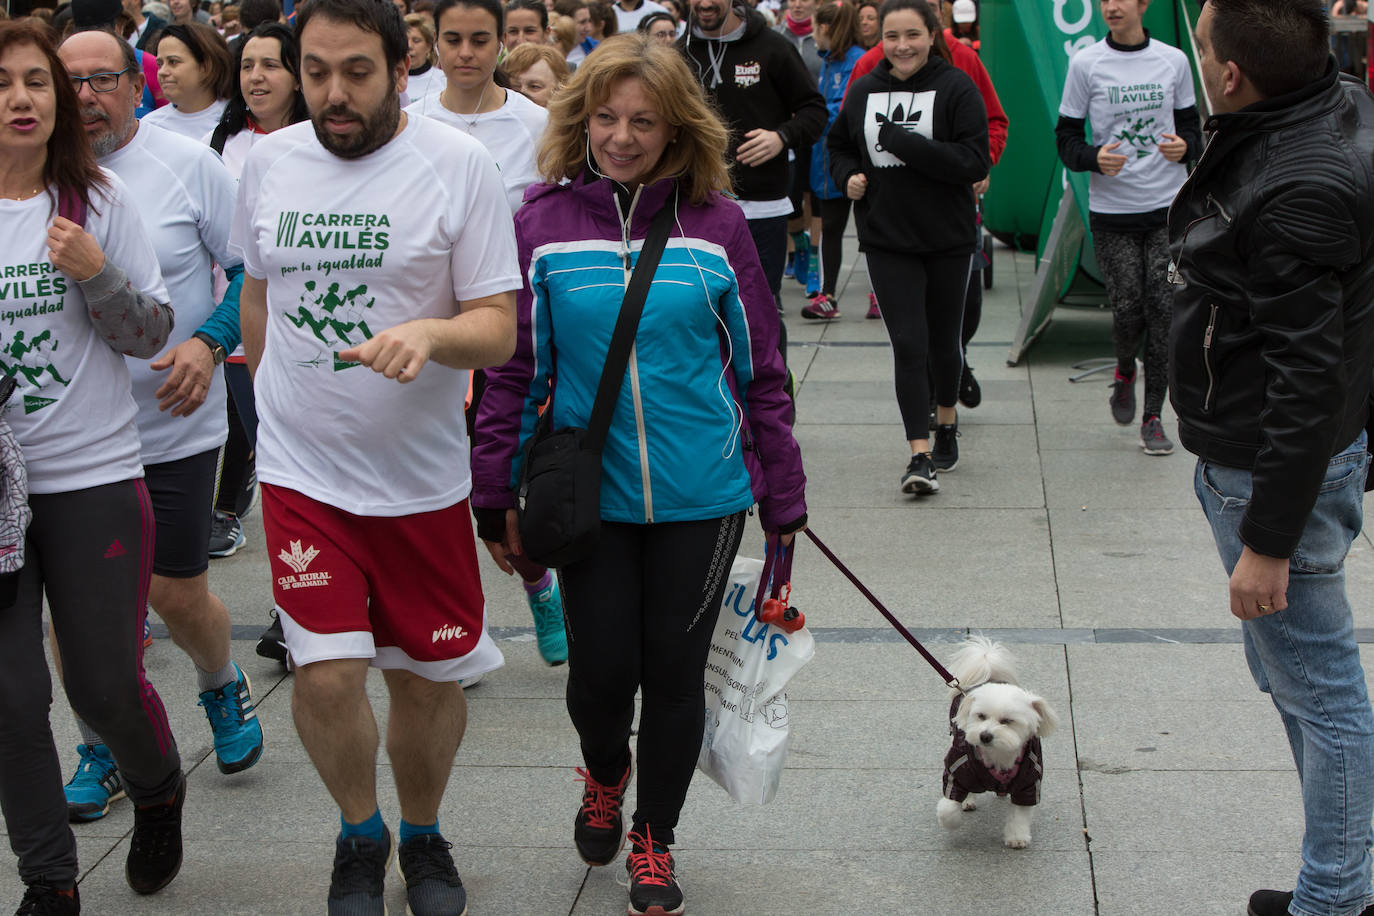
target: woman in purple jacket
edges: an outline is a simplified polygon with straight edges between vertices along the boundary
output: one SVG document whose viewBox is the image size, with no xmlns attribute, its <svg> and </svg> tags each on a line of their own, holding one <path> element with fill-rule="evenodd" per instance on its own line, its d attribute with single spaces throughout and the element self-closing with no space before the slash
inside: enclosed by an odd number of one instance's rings
<svg viewBox="0 0 1374 916">
<path fill-rule="evenodd" d="M 586 786 L 573 833 L 578 853 L 593 866 L 612 862 L 625 841 L 621 806 L 631 775 L 630 737 L 636 691 L 643 693 L 638 742 L 638 804 L 629 834 L 630 913 L 681 913 L 683 904 L 669 848 L 701 745 L 705 705 L 703 673 L 716 617 L 749 507 L 757 502 L 763 528 L 789 536 L 805 525 L 804 479 L 779 352 L 777 314 L 741 209 L 727 197 L 726 134 L 679 53 L 641 35 L 627 34 L 606 40 L 552 100 L 538 164 L 546 184 L 531 187 L 515 219 L 525 288 L 520 292 L 517 349 L 509 364 L 491 371 L 478 415 L 473 450 L 474 504 L 480 533 L 499 565 L 521 552 L 513 507 L 521 446 L 533 429 L 538 406 L 552 393 L 552 427 L 586 426 L 624 292 L 651 220 L 662 207 L 674 208 L 673 228 L 646 301 L 603 453 L 600 544 L 591 556 L 559 570 L 569 638 L 568 709 L 581 741 Z"/>
</svg>

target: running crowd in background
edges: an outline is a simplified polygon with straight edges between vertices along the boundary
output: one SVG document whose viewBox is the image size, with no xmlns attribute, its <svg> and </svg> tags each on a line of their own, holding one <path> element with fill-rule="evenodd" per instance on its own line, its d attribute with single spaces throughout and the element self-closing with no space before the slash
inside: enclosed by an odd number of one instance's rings
<svg viewBox="0 0 1374 916">
<path fill-rule="evenodd" d="M 682 913 L 671 848 L 703 732 L 703 663 L 748 509 L 785 542 L 806 526 L 805 475 L 794 435 L 783 284 L 804 287 L 803 321 L 839 321 L 844 241 L 852 214 L 872 293 L 858 308 L 887 328 L 906 446 L 900 492 L 924 497 L 959 465 L 959 412 L 982 401 L 966 352 L 980 322 L 985 256 L 979 203 L 1007 146 L 1009 124 L 983 62 L 977 0 L 761 0 L 757 6 L 718 0 L 310 0 L 306 3 L 74 0 L 60 10 L 0 25 L 0 226 L 11 241 L 0 261 L 10 292 L 0 352 L 7 406 L 0 428 L 0 463 L 27 483 L 29 497 L 5 508 L 0 568 L 0 715 L 0 799 L 26 891 L 19 913 L 79 913 L 74 822 L 97 820 L 126 795 L 135 809 L 125 874 L 135 892 L 156 893 L 179 872 L 187 784 L 161 699 L 142 671 L 152 608 L 193 664 L 220 771 L 231 777 L 259 762 L 265 746 L 249 678 L 230 656 L 229 612 L 208 587 L 207 565 L 245 545 L 241 518 L 261 504 L 276 606 L 257 652 L 293 666 L 296 731 L 341 812 L 327 910 L 336 916 L 382 913 L 386 863 L 398 853 L 410 913 L 461 915 L 467 899 L 437 814 L 467 719 L 463 691 L 504 661 L 488 633 L 476 542 L 524 588 L 543 662 L 569 666 L 567 705 L 585 757 L 573 845 L 589 865 L 610 864 L 628 840 L 630 914 Z M 1203 147 L 1187 59 L 1143 30 L 1144 0 L 1099 0 L 1111 34 L 1073 58 L 1055 135 L 1066 167 L 1091 173 L 1091 222 L 1112 303 L 1117 365 L 1109 409 L 1116 423 L 1136 423 L 1135 369 L 1143 353 L 1142 449 L 1154 456 L 1173 451 L 1160 422 L 1169 353 L 1168 206 Z M 599 543 L 555 573 L 525 553 L 516 509 L 531 439 L 596 418 L 611 398 L 602 462 Z M 42 646 L 44 596 L 51 610 L 51 648 L 82 734 L 64 786 L 47 716 L 51 688 Z M 364 686 L 369 666 L 383 669 L 391 703 L 386 738 L 401 810 L 395 838 L 378 809 L 375 764 L 381 736 Z M 606 384 L 608 352 L 641 262 L 658 282 L 633 334 L 623 385 Z M 1161 88 L 1127 104 L 1103 89 L 1123 83 Z M 630 742 L 636 695 L 643 697 L 634 755 Z M 632 780 L 639 804 L 621 812 Z M 1158 130 L 1127 133 L 1147 116 Z"/>
</svg>

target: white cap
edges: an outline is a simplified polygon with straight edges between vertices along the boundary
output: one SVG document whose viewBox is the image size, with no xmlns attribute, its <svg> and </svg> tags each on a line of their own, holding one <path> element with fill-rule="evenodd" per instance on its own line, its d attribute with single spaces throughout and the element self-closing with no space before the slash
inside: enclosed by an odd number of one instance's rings
<svg viewBox="0 0 1374 916">
<path fill-rule="evenodd" d="M 955 0 L 953 7 L 953 21 L 962 24 L 975 22 L 977 19 L 977 8 L 973 0 Z"/>
</svg>

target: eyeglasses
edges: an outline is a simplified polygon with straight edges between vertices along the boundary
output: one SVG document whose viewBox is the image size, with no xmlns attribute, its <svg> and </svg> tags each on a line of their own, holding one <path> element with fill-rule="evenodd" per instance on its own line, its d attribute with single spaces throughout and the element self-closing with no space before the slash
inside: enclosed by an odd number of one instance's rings
<svg viewBox="0 0 1374 916">
<path fill-rule="evenodd" d="M 132 69 L 127 67 L 122 70 L 115 72 L 101 72 L 86 77 L 72 76 L 71 80 L 74 91 L 79 95 L 83 85 L 87 83 L 94 92 L 102 93 L 114 91 L 118 86 L 120 76 Z"/>
</svg>

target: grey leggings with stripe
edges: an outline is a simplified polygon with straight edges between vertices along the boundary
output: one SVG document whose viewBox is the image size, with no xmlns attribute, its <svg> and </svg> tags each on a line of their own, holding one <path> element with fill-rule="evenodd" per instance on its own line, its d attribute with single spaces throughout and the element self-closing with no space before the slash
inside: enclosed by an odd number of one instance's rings
<svg viewBox="0 0 1374 916">
<path fill-rule="evenodd" d="M 1168 258 L 1168 232 L 1166 226 L 1143 233 L 1125 233 L 1094 230 L 1094 250 L 1103 275 L 1113 312 L 1113 340 L 1119 369 L 1125 374 L 1127 366 L 1134 373 L 1135 360 L 1142 348 L 1145 380 L 1142 418 L 1160 415 L 1167 387 L 1168 338 L 1172 309 L 1172 292 L 1167 280 Z"/>
</svg>

